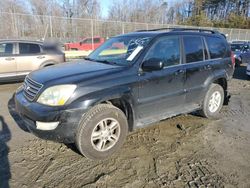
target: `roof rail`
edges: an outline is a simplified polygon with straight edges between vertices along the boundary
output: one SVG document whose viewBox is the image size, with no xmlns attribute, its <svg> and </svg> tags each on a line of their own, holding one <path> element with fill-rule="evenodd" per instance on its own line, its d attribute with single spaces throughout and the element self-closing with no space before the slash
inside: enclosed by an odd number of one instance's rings
<svg viewBox="0 0 250 188">
<path fill-rule="evenodd" d="M 205 32 L 209 32 L 213 34 L 218 34 L 219 32 L 215 30 L 204 29 L 196 28 L 175 28 L 171 31 L 192 31 Z"/>
<path fill-rule="evenodd" d="M 155 29 L 140 30 L 135 31 L 137 32 L 147 32 L 154 31 L 167 30 L 171 30 L 174 28 L 157 28 Z"/>
<path fill-rule="evenodd" d="M 205 29 L 195 28 L 156 28 L 158 29 L 143 30 L 139 30 L 135 32 L 143 32 L 158 31 L 164 30 L 179 31 L 190 31 L 205 32 L 209 32 L 213 34 L 215 34 L 219 33 L 218 31 L 214 30 Z"/>
</svg>

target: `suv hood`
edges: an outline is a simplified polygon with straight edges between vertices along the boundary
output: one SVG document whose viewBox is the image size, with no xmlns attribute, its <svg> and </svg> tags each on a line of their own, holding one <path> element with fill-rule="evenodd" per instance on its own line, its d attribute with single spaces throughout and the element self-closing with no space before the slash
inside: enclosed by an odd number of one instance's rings
<svg viewBox="0 0 250 188">
<path fill-rule="evenodd" d="M 80 82 L 84 79 L 86 79 L 99 76 L 104 74 L 108 74 L 117 72 L 125 68 L 126 67 L 116 65 L 112 65 L 101 63 L 84 60 L 84 61 L 80 62 L 64 63 L 41 69 L 30 73 L 29 77 L 35 81 L 42 84 L 53 81 L 58 84 L 61 82 L 62 83 L 73 83 Z"/>
</svg>

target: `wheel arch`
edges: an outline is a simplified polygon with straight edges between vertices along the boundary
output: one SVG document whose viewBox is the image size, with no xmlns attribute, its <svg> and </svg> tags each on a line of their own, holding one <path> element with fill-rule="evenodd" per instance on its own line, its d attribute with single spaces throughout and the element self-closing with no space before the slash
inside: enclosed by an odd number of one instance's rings
<svg viewBox="0 0 250 188">
<path fill-rule="evenodd" d="M 218 84 L 221 86 L 222 86 L 222 87 L 225 93 L 225 90 L 227 92 L 228 85 L 227 80 L 225 77 L 221 77 L 219 78 L 218 78 L 214 80 L 213 79 L 213 83 Z"/>
<path fill-rule="evenodd" d="M 206 88 L 206 92 L 211 85 L 212 84 L 217 84 L 221 86 L 223 88 L 224 92 L 224 105 L 227 105 L 229 101 L 230 97 L 228 94 L 228 80 L 226 75 L 224 74 L 220 74 L 216 76 L 211 79 L 207 80 L 205 85 L 207 89 Z"/>
<path fill-rule="evenodd" d="M 111 88 L 105 89 L 93 92 L 88 93 L 87 95 L 83 94 L 82 94 L 72 101 L 69 101 L 69 105 L 70 104 L 72 108 L 81 108 L 87 110 L 87 111 L 95 106 L 99 104 L 111 104 L 116 107 L 123 111 L 126 116 L 128 121 L 129 131 L 132 131 L 134 127 L 135 117 L 136 117 L 134 107 L 135 109 L 134 103 L 135 105 L 133 93 L 130 87 L 126 86 L 119 86 L 121 87 Z"/>
<path fill-rule="evenodd" d="M 224 100 L 223 105 L 227 105 L 229 102 L 230 96 L 228 94 L 228 85 L 227 80 L 225 77 L 221 77 L 216 79 L 212 82 L 219 85 L 223 88 L 224 92 Z"/>
<path fill-rule="evenodd" d="M 128 123 L 129 127 L 129 131 L 132 131 L 134 126 L 134 113 L 132 105 L 126 98 L 122 97 L 118 98 L 114 98 L 100 102 L 101 103 L 106 103 L 111 104 L 116 107 L 123 111 L 123 112 L 127 118 Z"/>
<path fill-rule="evenodd" d="M 39 68 L 43 68 L 49 66 L 57 64 L 57 62 L 53 60 L 48 60 L 44 62 L 39 66 Z"/>
<path fill-rule="evenodd" d="M 204 85 L 205 85 L 206 91 L 208 91 L 208 89 L 211 85 L 211 84 L 215 83 L 213 84 L 218 84 L 223 88 L 225 97 L 224 100 L 224 105 L 227 105 L 229 101 L 230 97 L 228 94 L 228 82 L 229 76 L 226 71 L 227 70 L 222 70 L 218 71 L 215 71 L 213 74 L 213 76 L 209 77 L 206 81 Z"/>
</svg>

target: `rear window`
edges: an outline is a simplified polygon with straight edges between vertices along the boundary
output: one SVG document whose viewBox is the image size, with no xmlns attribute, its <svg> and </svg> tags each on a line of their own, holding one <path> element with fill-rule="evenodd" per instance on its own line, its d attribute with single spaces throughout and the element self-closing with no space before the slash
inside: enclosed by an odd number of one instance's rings
<svg viewBox="0 0 250 188">
<path fill-rule="evenodd" d="M 93 42 L 94 40 L 94 43 L 100 43 L 100 38 L 94 38 Z"/>
<path fill-rule="evenodd" d="M 198 36 L 184 36 L 183 41 L 184 39 L 184 46 L 186 57 L 186 63 L 190 63 L 194 62 L 203 61 L 204 57 L 203 53 L 204 51 L 203 45 L 202 38 Z"/>
<path fill-rule="evenodd" d="M 92 42 L 92 38 L 88 38 L 84 40 L 80 43 L 87 44 L 91 44 Z"/>
<path fill-rule="evenodd" d="M 45 43 L 41 46 L 43 50 L 43 52 L 48 53 L 62 53 L 60 44 L 54 43 Z"/>
<path fill-rule="evenodd" d="M 224 58 L 227 52 L 227 47 L 225 43 L 222 39 L 215 37 L 206 37 L 206 41 L 208 46 L 208 48 L 210 55 L 211 59 L 222 58 Z"/>
<path fill-rule="evenodd" d="M 38 44 L 24 43 L 19 43 L 19 54 L 36 54 L 41 52 L 40 46 Z"/>
</svg>

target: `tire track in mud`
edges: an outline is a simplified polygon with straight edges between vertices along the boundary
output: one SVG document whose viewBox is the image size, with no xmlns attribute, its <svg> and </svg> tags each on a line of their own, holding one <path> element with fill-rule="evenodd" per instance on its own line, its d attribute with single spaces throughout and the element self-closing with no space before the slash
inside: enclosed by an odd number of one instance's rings
<svg viewBox="0 0 250 188">
<path fill-rule="evenodd" d="M 175 173 L 173 174 L 169 173 L 160 177 L 154 181 L 158 187 L 186 187 L 190 188 L 203 187 L 223 187 L 224 179 L 215 173 L 214 174 L 215 170 L 208 164 L 206 160 L 197 161 L 195 162 L 194 160 L 190 159 L 181 159 L 181 160 L 175 162 Z"/>
<path fill-rule="evenodd" d="M 157 161 L 175 152 L 181 144 L 181 139 L 195 132 L 199 132 L 203 125 L 205 119 L 198 117 L 194 117 L 190 114 L 185 116 L 180 116 L 161 122 L 154 126 L 139 130 L 129 135 L 127 141 L 121 151 L 109 159 L 102 161 L 91 161 L 75 153 L 64 145 L 38 139 L 31 141 L 27 145 L 27 146 L 11 152 L 10 155 L 15 156 L 18 152 L 20 159 L 24 159 L 26 160 L 14 163 L 15 168 L 20 168 L 26 171 L 26 174 L 23 178 L 23 185 L 43 187 L 59 187 L 67 185 L 69 187 L 80 187 L 85 186 L 90 187 L 110 185 L 123 186 L 131 182 L 135 182 L 139 184 L 147 184 L 149 181 L 158 177 L 155 169 L 158 168 Z M 16 173 L 13 178 L 13 186 L 18 180 L 14 178 L 19 176 Z"/>
</svg>

